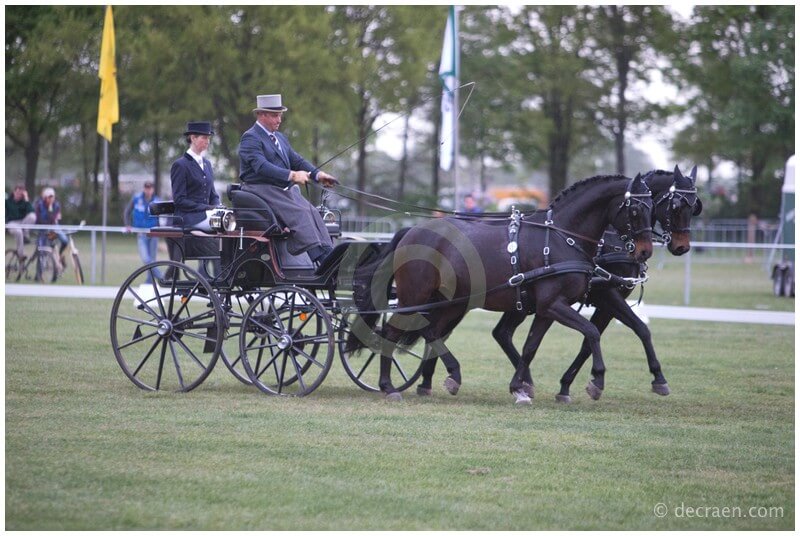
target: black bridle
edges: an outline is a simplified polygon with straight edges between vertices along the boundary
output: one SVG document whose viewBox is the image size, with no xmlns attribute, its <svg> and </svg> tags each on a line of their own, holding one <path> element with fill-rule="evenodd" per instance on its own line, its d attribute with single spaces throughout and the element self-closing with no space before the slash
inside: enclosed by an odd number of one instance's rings
<svg viewBox="0 0 800 536">
<path fill-rule="evenodd" d="M 655 200 L 654 207 L 657 208 L 662 202 L 668 202 L 669 204 L 665 214 L 665 221 L 661 223 L 662 231 L 660 235 L 661 241 L 665 244 L 671 243 L 671 234 L 674 232 L 690 232 L 690 227 L 673 229 L 672 216 L 681 209 L 681 205 L 685 203 L 689 207 L 694 209 L 698 201 L 697 190 L 694 184 L 692 189 L 679 189 L 674 182 L 667 191 L 662 194 Z M 694 197 L 690 202 L 690 196 Z"/>
<path fill-rule="evenodd" d="M 635 251 L 635 240 L 637 236 L 646 232 L 652 232 L 652 226 L 639 229 L 634 229 L 632 223 L 634 218 L 632 212 L 637 208 L 652 214 L 654 209 L 654 205 L 652 197 L 652 193 L 644 181 L 639 179 L 646 192 L 638 193 L 632 193 L 632 187 L 635 179 L 631 179 L 628 184 L 627 190 L 625 194 L 623 202 L 619 206 L 615 215 L 615 220 L 623 209 L 626 209 L 626 226 L 627 232 L 621 235 L 620 238 L 625 244 L 625 248 L 629 253 Z"/>
</svg>

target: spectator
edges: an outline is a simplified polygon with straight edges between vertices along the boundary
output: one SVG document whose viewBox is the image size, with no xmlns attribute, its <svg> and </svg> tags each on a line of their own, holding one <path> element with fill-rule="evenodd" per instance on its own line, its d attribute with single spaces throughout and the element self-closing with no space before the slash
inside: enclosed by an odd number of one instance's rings
<svg viewBox="0 0 800 536">
<path fill-rule="evenodd" d="M 472 194 L 466 194 L 464 198 L 464 212 L 471 214 L 478 214 L 483 213 L 483 209 L 479 206 L 478 206 L 474 197 Z"/>
<path fill-rule="evenodd" d="M 50 187 L 47 187 L 42 190 L 41 197 L 36 202 L 34 208 L 36 216 L 36 224 L 57 226 L 60 222 L 61 218 L 61 210 L 60 203 L 56 200 L 54 189 Z M 65 234 L 54 227 L 53 229 L 40 231 L 37 243 L 39 247 L 48 245 L 48 239 L 57 238 L 60 243 L 60 247 L 58 255 L 54 255 L 58 276 L 63 272 L 65 264 L 63 253 L 68 244 L 68 240 Z M 53 234 L 52 238 L 47 235 Z"/>
<path fill-rule="evenodd" d="M 29 199 L 29 196 L 24 184 L 21 183 L 16 185 L 11 195 L 6 199 L 5 206 L 5 214 L 6 228 L 15 239 L 17 253 L 23 262 L 26 258 L 24 251 L 24 245 L 27 241 L 29 237 L 29 230 L 23 230 L 20 225 L 32 224 L 36 223 L 36 216 L 34 208 Z"/>
<path fill-rule="evenodd" d="M 149 208 L 151 203 L 161 201 L 154 193 L 154 183 L 146 180 L 142 192 L 134 195 L 124 210 L 123 216 L 126 232 L 131 232 L 132 227 L 139 229 L 150 229 L 158 224 L 158 218 L 150 214 Z M 139 232 L 137 238 L 139 254 L 143 264 L 149 264 L 156 261 L 158 242 L 158 237 L 150 237 L 144 232 Z M 146 283 L 152 283 L 151 273 L 148 269 Z M 160 272 L 156 268 L 156 278 L 162 278 Z"/>
</svg>

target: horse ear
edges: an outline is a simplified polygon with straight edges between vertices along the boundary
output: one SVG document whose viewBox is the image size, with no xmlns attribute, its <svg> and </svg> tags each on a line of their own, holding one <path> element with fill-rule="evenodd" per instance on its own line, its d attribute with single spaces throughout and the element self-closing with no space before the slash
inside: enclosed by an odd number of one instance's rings
<svg viewBox="0 0 800 536">
<path fill-rule="evenodd" d="M 690 173 L 690 177 L 693 181 L 693 183 L 696 179 L 697 171 L 697 166 L 695 165 L 692 169 Z"/>
<path fill-rule="evenodd" d="M 699 197 L 696 200 L 693 211 L 693 216 L 697 216 L 701 213 L 703 206 L 701 201 Z"/>
<path fill-rule="evenodd" d="M 676 165 L 674 171 L 674 176 L 675 178 L 679 178 L 683 176 L 678 166 L 679 165 Z"/>
</svg>

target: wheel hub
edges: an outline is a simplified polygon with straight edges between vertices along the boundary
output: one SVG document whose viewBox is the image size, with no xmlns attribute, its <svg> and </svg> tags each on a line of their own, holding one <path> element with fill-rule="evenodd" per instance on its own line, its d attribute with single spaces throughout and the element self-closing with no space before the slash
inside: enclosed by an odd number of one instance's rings
<svg viewBox="0 0 800 536">
<path fill-rule="evenodd" d="M 171 322 L 167 319 L 163 319 L 159 322 L 157 331 L 160 337 L 166 337 L 171 334 L 173 330 L 173 326 Z"/>
<path fill-rule="evenodd" d="M 277 343 L 278 348 L 282 350 L 283 350 L 291 346 L 293 342 L 292 337 L 288 334 L 283 334 L 280 338 Z"/>
</svg>

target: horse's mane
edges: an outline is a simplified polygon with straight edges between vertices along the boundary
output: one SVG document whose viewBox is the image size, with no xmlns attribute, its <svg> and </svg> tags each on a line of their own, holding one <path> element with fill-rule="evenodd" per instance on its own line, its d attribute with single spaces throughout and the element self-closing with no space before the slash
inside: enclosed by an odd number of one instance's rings
<svg viewBox="0 0 800 536">
<path fill-rule="evenodd" d="M 601 182 L 610 182 L 616 180 L 623 179 L 630 180 L 630 178 L 620 174 L 615 174 L 613 175 L 604 175 L 596 176 L 584 179 L 573 184 L 560 192 L 551 202 L 549 206 L 552 208 L 564 198 L 573 193 L 576 189 L 580 189 L 588 183 Z"/>
</svg>

